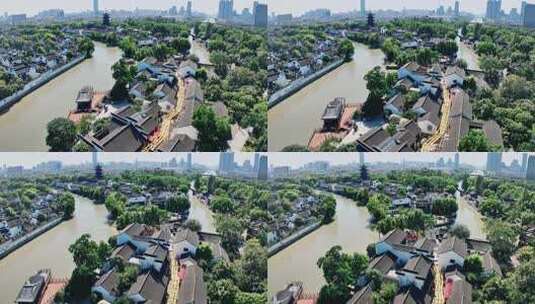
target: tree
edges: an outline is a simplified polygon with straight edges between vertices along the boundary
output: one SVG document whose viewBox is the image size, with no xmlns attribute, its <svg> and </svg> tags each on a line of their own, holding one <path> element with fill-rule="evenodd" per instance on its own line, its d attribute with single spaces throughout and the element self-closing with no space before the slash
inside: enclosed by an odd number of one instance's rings
<svg viewBox="0 0 535 304">
<path fill-rule="evenodd" d="M 391 283 L 387 283 L 389 284 L 384 284 L 378 292 L 374 292 L 372 296 L 374 304 L 387 304 L 392 303 L 397 292 L 397 288 L 395 284 Z"/>
<path fill-rule="evenodd" d="M 233 201 L 227 196 L 220 196 L 218 195 L 213 198 L 211 202 L 211 206 L 214 211 L 220 213 L 228 214 L 230 213 L 234 213 L 235 209 L 235 207 Z"/>
<path fill-rule="evenodd" d="M 173 39 L 171 42 L 171 45 L 175 50 L 183 55 L 186 55 L 189 51 L 191 47 L 191 45 L 187 38 L 178 38 L 177 39 Z"/>
<path fill-rule="evenodd" d="M 174 195 L 168 200 L 167 204 L 166 209 L 171 212 L 181 213 L 185 213 L 189 211 L 191 205 L 187 196 L 183 194 L 179 194 L 181 195 Z"/>
<path fill-rule="evenodd" d="M 368 264 L 368 257 L 357 253 L 351 254 L 343 253 L 341 246 L 334 246 L 322 257 L 318 260 L 317 265 L 323 272 L 327 285 L 323 286 L 320 292 L 318 303 L 345 303 L 348 299 L 350 295 L 349 286 L 353 284 L 361 274 L 363 274 L 367 268 Z"/>
<path fill-rule="evenodd" d="M 450 234 L 457 237 L 462 239 L 466 239 L 470 237 L 470 231 L 466 225 L 462 224 L 457 224 L 453 226 L 450 232 Z"/>
<path fill-rule="evenodd" d="M 62 207 L 63 215 L 63 219 L 68 219 L 72 217 L 75 210 L 75 200 L 73 196 L 68 193 L 64 193 L 59 197 L 59 201 Z"/>
<path fill-rule="evenodd" d="M 64 118 L 57 118 L 48 123 L 47 128 L 47 133 L 46 142 L 49 147 L 51 152 L 67 152 L 71 151 L 76 141 L 76 127 L 73 122 L 68 119 Z"/>
<path fill-rule="evenodd" d="M 94 44 L 92 40 L 86 37 L 84 38 L 83 38 L 79 44 L 79 50 L 84 53 L 86 58 L 91 58 L 95 48 Z"/>
<path fill-rule="evenodd" d="M 243 291 L 260 293 L 265 291 L 264 289 L 265 281 L 268 275 L 267 258 L 268 260 L 267 249 L 263 248 L 259 241 L 255 238 L 248 240 L 245 246 L 241 258 L 236 263 L 237 268 L 236 277 L 237 286 Z"/>
<path fill-rule="evenodd" d="M 450 216 L 456 213 L 458 209 L 456 199 L 452 198 L 441 198 L 439 199 L 438 199 L 433 202 L 432 211 L 433 214 L 441 216 Z"/>
<path fill-rule="evenodd" d="M 198 247 L 195 254 L 195 259 L 198 261 L 203 261 L 203 263 L 201 264 L 207 263 L 205 264 L 210 265 L 213 260 L 213 254 L 210 246 L 206 244 L 202 244 L 198 246 Z"/>
<path fill-rule="evenodd" d="M 120 216 L 125 212 L 126 204 L 126 198 L 121 194 L 117 192 L 111 192 L 107 197 L 106 196 L 105 205 L 110 214 L 110 218 L 114 220 L 115 219 L 116 219 Z"/>
<path fill-rule="evenodd" d="M 471 273 L 477 277 L 478 277 L 482 274 L 483 270 L 483 266 L 481 257 L 477 254 L 474 254 L 467 257 L 464 262 L 464 271 L 467 273 Z"/>
<path fill-rule="evenodd" d="M 121 80 L 117 80 L 114 85 L 110 93 L 110 96 L 113 101 L 123 101 L 127 100 L 128 101 L 130 99 L 129 92 L 127 88 L 127 84 L 125 81 Z"/>
<path fill-rule="evenodd" d="M 118 278 L 118 288 L 121 294 L 122 293 L 126 291 L 127 291 L 136 280 L 138 275 L 138 267 L 134 265 L 128 265 L 119 273 Z"/>
<path fill-rule="evenodd" d="M 208 285 L 208 296 L 211 301 L 216 304 L 234 304 L 239 290 L 230 279 L 220 279 L 222 280 L 211 281 Z"/>
<path fill-rule="evenodd" d="M 199 221 L 195 219 L 189 219 L 184 223 L 184 227 L 190 230 L 195 232 L 199 232 L 202 231 L 202 227 Z"/>
<path fill-rule="evenodd" d="M 322 195 L 320 203 L 319 211 L 322 219 L 322 223 L 329 223 L 333 221 L 334 216 L 336 212 L 336 199 L 331 195 Z"/>
<path fill-rule="evenodd" d="M 487 222 L 485 226 L 487 233 L 487 237 L 492 246 L 493 250 L 493 254 L 497 260 L 501 263 L 509 263 L 512 256 L 515 250 L 515 245 L 518 235 L 514 228 L 509 224 L 500 220 L 493 220 Z"/>
<path fill-rule="evenodd" d="M 489 142 L 487 138 L 482 131 L 478 130 L 470 130 L 468 134 L 460 140 L 458 148 L 460 152 L 490 152 L 498 150 Z"/>
<path fill-rule="evenodd" d="M 97 243 L 90 239 L 90 234 L 84 234 L 74 243 L 69 246 L 69 252 L 72 254 L 75 265 L 79 268 L 84 267 L 91 272 L 100 267 L 100 265 L 104 262 L 111 252 L 111 247 L 107 243 L 103 242 Z"/>
<path fill-rule="evenodd" d="M 281 152 L 310 152 L 308 148 L 306 146 L 298 145 L 289 145 L 291 146 L 287 146 L 282 149 Z"/>
<path fill-rule="evenodd" d="M 217 232 L 221 235 L 222 239 L 222 246 L 228 253 L 232 257 L 237 256 L 240 249 L 243 243 L 242 232 L 243 232 L 243 228 L 238 218 L 221 215 L 217 215 L 216 218 L 216 228 Z"/>
<path fill-rule="evenodd" d="M 479 208 L 482 214 L 486 216 L 494 218 L 498 218 L 504 216 L 505 214 L 505 205 L 494 195 L 490 195 L 492 196 L 485 197 L 483 201 L 480 205 Z"/>
<path fill-rule="evenodd" d="M 348 39 L 344 39 L 340 44 L 338 51 L 338 54 L 343 57 L 345 61 L 351 61 L 354 54 L 355 50 L 353 43 Z"/>
<path fill-rule="evenodd" d="M 226 142 L 232 138 L 230 124 L 227 118 L 221 118 L 216 116 L 212 108 L 204 105 L 201 105 L 195 112 L 193 116 L 193 126 L 199 131 L 198 140 L 199 138 L 198 145 L 199 151 L 210 152 L 223 151 L 227 149 L 229 144 Z"/>
</svg>

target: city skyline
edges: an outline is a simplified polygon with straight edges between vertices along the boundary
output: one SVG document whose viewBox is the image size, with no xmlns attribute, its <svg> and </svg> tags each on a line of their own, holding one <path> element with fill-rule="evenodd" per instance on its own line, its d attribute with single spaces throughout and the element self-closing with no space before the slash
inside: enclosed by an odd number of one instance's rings
<svg viewBox="0 0 535 304">
<path fill-rule="evenodd" d="M 269 2 L 270 15 L 272 11 L 277 14 L 287 13 L 291 13 L 295 15 L 300 15 L 307 11 L 322 8 L 330 9 L 334 13 L 346 12 L 353 11 L 360 12 L 360 1 L 354 0 L 339 0 L 327 2 L 319 0 L 311 0 L 307 1 L 306 6 L 297 1 L 271 0 Z M 453 10 L 455 6 L 455 0 L 434 0 L 422 2 L 419 0 L 406 0 L 394 2 L 386 0 L 367 0 L 365 5 L 367 10 L 390 10 L 418 9 L 436 10 L 441 4 L 446 8 L 451 6 Z M 487 0 L 475 0 L 465 1 L 460 0 L 460 11 L 473 13 L 477 15 L 486 15 Z M 513 8 L 520 9 L 522 0 L 511 0 L 502 2 L 502 8 L 507 14 Z M 532 0 L 527 3 L 535 3 Z"/>
<path fill-rule="evenodd" d="M 23 166 L 27 169 L 31 168 L 40 163 L 52 161 L 61 161 L 64 166 L 87 164 L 92 162 L 92 153 L 61 153 L 45 152 L 11 153 L 5 152 L 0 154 L 0 166 Z M 112 162 L 119 163 L 135 163 L 136 161 L 143 162 L 168 162 L 175 157 L 179 162 L 182 157 L 186 161 L 188 152 L 178 153 L 139 153 L 133 152 L 131 153 L 98 153 L 98 163 L 108 163 Z M 192 154 L 192 160 L 193 164 L 201 164 L 208 167 L 214 168 L 218 166 L 219 162 L 219 152 L 197 152 Z M 249 153 L 235 153 L 235 161 L 240 164 L 247 160 L 253 161 L 255 152 Z M 264 155 L 267 153 L 258 153 Z"/>
<path fill-rule="evenodd" d="M 359 153 L 312 153 L 308 154 L 304 153 L 286 153 L 280 152 L 278 153 L 269 153 L 269 164 L 274 167 L 281 166 L 289 166 L 294 169 L 301 167 L 306 164 L 318 161 L 327 161 L 333 166 L 337 166 L 359 162 Z M 435 152 L 431 153 L 365 153 L 365 162 L 371 162 L 375 163 L 382 162 L 395 162 L 400 163 L 404 160 L 408 162 L 435 162 L 443 157 L 446 161 L 451 158 L 453 161 L 456 153 L 446 153 Z M 467 164 L 478 167 L 485 168 L 487 161 L 487 152 L 479 153 L 460 153 L 460 164 Z M 513 160 L 517 160 L 521 162 L 523 153 L 519 152 L 513 152 L 509 153 L 502 153 L 502 160 L 506 165 L 510 165 Z"/>
<path fill-rule="evenodd" d="M 54 9 L 62 9 L 67 13 L 86 12 L 95 10 L 93 0 L 50 0 L 46 1 L 28 0 L 22 0 L 4 3 L 0 9 L 0 15 L 5 13 L 12 14 L 23 13 L 33 15 L 45 10 Z M 128 10 L 143 9 L 168 10 L 173 6 L 186 8 L 188 0 L 99 0 L 99 11 L 116 10 Z M 219 0 L 196 0 L 191 2 L 193 11 L 206 13 L 212 15 L 217 15 Z M 234 0 L 234 7 L 237 12 L 241 12 L 245 8 L 252 9 L 254 0 Z M 265 3 L 268 1 L 264 0 L 259 3 Z"/>
</svg>

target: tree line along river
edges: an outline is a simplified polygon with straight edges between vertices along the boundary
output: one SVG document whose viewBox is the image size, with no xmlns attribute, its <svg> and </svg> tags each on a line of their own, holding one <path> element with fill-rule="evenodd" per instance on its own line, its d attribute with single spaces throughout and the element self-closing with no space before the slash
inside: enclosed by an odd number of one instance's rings
<svg viewBox="0 0 535 304">
<path fill-rule="evenodd" d="M 273 295 L 289 283 L 295 281 L 302 281 L 305 292 L 310 293 L 317 293 L 325 283 L 322 272 L 316 264 L 319 258 L 325 254 L 332 247 L 338 245 L 346 252 L 357 252 L 366 255 L 366 248 L 369 244 L 377 242 L 380 238 L 379 232 L 370 229 L 370 215 L 365 207 L 358 207 L 355 201 L 335 194 L 337 203 L 335 219 L 332 223 L 323 226 L 268 259 L 268 294 Z M 461 223 L 467 226 L 471 232 L 471 237 L 485 239 L 482 217 L 475 208 L 471 206 L 457 193 L 458 208 L 456 223 Z"/>
<path fill-rule="evenodd" d="M 86 233 L 90 234 L 93 240 L 100 241 L 106 241 L 112 236 L 117 234 L 116 228 L 109 223 L 107 219 L 108 213 L 104 205 L 95 204 L 89 199 L 75 195 L 75 212 L 73 218 L 58 225 L 15 251 L 0 261 L 0 298 L 2 303 L 12 303 L 17 296 L 20 289 L 28 278 L 39 270 L 44 269 L 51 269 L 54 278 L 65 278 L 70 276 L 75 266 L 68 248 L 73 243 L 81 236 Z M 191 201 L 190 217 L 199 220 L 205 232 L 215 232 L 214 221 L 212 212 L 196 198 L 190 197 Z"/>
<path fill-rule="evenodd" d="M 293 144 L 306 145 L 314 130 L 322 127 L 321 115 L 328 103 L 337 97 L 344 97 L 348 103 L 363 103 L 367 99 L 368 93 L 364 76 L 372 69 L 377 66 L 385 67 L 385 54 L 379 49 L 371 49 L 363 44 L 355 43 L 355 53 L 352 61 L 343 65 L 322 77 L 275 106 L 268 111 L 268 151 L 280 151 L 285 147 Z M 479 69 L 478 57 L 474 50 L 458 39 L 459 52 L 458 56 L 466 61 L 469 69 Z"/>
</svg>

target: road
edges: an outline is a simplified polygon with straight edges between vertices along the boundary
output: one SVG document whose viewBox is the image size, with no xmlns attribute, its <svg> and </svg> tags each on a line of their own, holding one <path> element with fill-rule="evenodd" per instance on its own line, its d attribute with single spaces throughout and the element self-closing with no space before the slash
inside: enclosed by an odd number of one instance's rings
<svg viewBox="0 0 535 304">
<path fill-rule="evenodd" d="M 176 304 L 177 302 L 180 283 L 179 273 L 180 269 L 175 252 L 174 248 L 174 244 L 172 244 L 172 247 L 169 253 L 169 257 L 171 262 L 170 265 L 171 278 L 167 289 L 167 304 Z"/>
<path fill-rule="evenodd" d="M 153 139 L 152 142 L 143 149 L 143 152 L 151 152 L 156 151 L 158 147 L 168 139 L 171 132 L 174 120 L 180 115 L 185 104 L 185 98 L 186 94 L 185 81 L 177 75 L 179 89 L 177 93 L 177 103 L 175 109 L 164 116 L 162 121 L 161 126 L 156 138 Z"/>
<path fill-rule="evenodd" d="M 437 145 L 445 135 L 448 129 L 449 125 L 449 119 L 452 102 L 451 99 L 451 95 L 446 83 L 445 80 L 442 80 L 443 99 L 444 99 L 442 107 L 442 113 L 440 125 L 438 131 L 424 142 L 421 149 L 422 152 L 435 152 L 437 149 Z"/>
</svg>

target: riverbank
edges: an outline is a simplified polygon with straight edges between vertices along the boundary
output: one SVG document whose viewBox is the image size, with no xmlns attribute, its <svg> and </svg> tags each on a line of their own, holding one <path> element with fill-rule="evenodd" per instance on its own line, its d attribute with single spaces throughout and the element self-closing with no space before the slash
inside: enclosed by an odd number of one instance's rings
<svg viewBox="0 0 535 304">
<path fill-rule="evenodd" d="M 63 222 L 63 218 L 61 217 L 52 221 L 41 227 L 40 227 L 21 238 L 13 242 L 8 246 L 0 252 L 0 260 L 6 257 L 13 252 L 38 237 L 47 232 L 58 225 Z"/>
<path fill-rule="evenodd" d="M 268 248 L 268 258 L 278 253 L 299 240 L 304 237 L 318 229 L 322 226 L 321 222 L 316 222 L 302 229 L 288 237 L 280 241 L 272 246 Z"/>
<path fill-rule="evenodd" d="M 318 71 L 304 78 L 301 78 L 293 82 L 288 86 L 278 91 L 271 95 L 268 101 L 268 109 L 275 106 L 289 97 L 293 95 L 310 84 L 315 81 L 346 63 L 346 61 L 342 60 L 338 60 L 325 67 Z"/>
<path fill-rule="evenodd" d="M 0 101 L 0 112 L 5 112 L 12 106 L 28 95 L 62 74 L 84 61 L 86 58 L 85 56 L 81 56 L 61 67 L 52 71 L 47 72 L 35 80 L 32 81 L 25 85 L 23 89 L 8 97 L 7 97 Z"/>
</svg>

